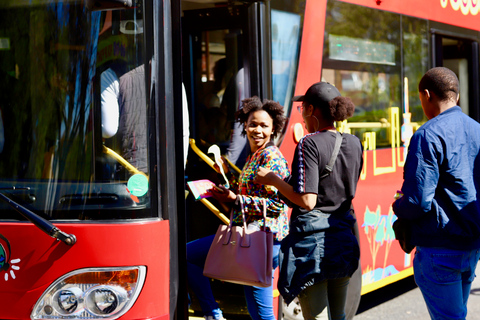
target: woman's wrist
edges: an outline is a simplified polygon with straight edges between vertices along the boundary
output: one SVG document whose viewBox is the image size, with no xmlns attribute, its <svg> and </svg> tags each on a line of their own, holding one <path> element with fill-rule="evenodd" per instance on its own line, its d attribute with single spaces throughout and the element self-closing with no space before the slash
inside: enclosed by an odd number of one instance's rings
<svg viewBox="0 0 480 320">
<path fill-rule="evenodd" d="M 281 181 L 283 181 L 278 175 L 273 172 L 269 172 L 268 175 L 268 177 L 270 184 L 271 185 L 278 189 Z"/>
<path fill-rule="evenodd" d="M 228 202 L 232 202 L 236 201 L 239 196 L 240 195 L 236 195 L 234 192 L 230 191 L 229 190 L 228 201 Z"/>
</svg>

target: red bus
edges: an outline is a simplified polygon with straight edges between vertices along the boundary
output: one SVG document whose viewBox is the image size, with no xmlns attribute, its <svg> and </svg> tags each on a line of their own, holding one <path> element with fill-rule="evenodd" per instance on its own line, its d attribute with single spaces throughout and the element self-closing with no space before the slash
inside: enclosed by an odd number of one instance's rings
<svg viewBox="0 0 480 320">
<path fill-rule="evenodd" d="M 186 181 L 202 179 L 219 180 L 215 171 L 210 168 L 208 148 L 216 144 L 235 167 L 241 168 L 245 145 L 232 118 L 241 98 L 255 95 L 281 102 L 289 117 L 288 125 L 277 142 L 286 158 L 291 161 L 296 143 L 304 134 L 301 116 L 291 102 L 292 95 L 304 93 L 310 84 L 322 80 L 335 84 L 343 94 L 354 99 L 356 114 L 346 122 L 336 124 L 339 130 L 357 135 L 364 145 L 364 166 L 354 203 L 361 249 L 361 266 L 351 281 L 347 318 L 354 317 L 361 295 L 412 275 L 412 255 L 405 255 L 395 241 L 391 226 L 395 218 L 390 207 L 395 193 L 400 186 L 409 136 L 425 121 L 416 90 L 421 75 L 432 66 L 445 66 L 455 71 L 461 82 L 460 107 L 476 120 L 480 120 L 478 0 L 367 0 L 239 1 L 193 0 L 187 1 L 19 0 L 0 2 L 0 238 L 0 319 L 181 319 L 200 313 L 196 299 L 188 290 L 185 255 L 187 242 L 214 232 L 222 221 L 188 193 Z M 235 285 L 212 280 L 215 295 L 226 314 L 246 313 L 242 291 Z M 301 318 L 301 309 L 293 303 L 286 307 L 275 290 L 275 303 L 278 317 Z"/>
</svg>

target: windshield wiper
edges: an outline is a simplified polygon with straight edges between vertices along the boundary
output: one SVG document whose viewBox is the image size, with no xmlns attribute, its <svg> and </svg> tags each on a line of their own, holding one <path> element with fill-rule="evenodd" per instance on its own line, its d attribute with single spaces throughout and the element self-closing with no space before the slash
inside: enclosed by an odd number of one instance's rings
<svg viewBox="0 0 480 320">
<path fill-rule="evenodd" d="M 30 210 L 24 207 L 18 203 L 12 200 L 0 192 L 0 200 L 2 200 L 8 204 L 25 218 L 31 222 L 36 226 L 42 231 L 52 237 L 63 242 L 68 245 L 72 246 L 76 243 L 76 239 L 75 235 L 66 233 L 62 231 L 55 226 L 47 220 L 39 216 Z M 28 190 L 30 188 L 20 188 L 12 187 L 11 190 L 24 189 Z M 0 188 L 0 190 L 5 190 L 5 188 Z"/>
</svg>

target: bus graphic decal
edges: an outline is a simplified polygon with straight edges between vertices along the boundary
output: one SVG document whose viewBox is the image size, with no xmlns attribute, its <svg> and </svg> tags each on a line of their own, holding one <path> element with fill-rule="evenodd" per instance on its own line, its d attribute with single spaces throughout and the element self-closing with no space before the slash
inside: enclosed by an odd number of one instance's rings
<svg viewBox="0 0 480 320">
<path fill-rule="evenodd" d="M 456 11 L 461 10 L 462 14 L 467 15 L 470 13 L 473 15 L 477 15 L 478 13 L 479 8 L 478 4 L 479 0 L 440 0 L 441 6 L 445 9 L 448 5 L 449 2 L 452 8 L 452 9 Z"/>
<path fill-rule="evenodd" d="M 17 278 L 13 270 L 19 270 L 20 268 L 19 266 L 15 265 L 21 261 L 20 259 L 15 259 L 8 261 L 11 257 L 11 247 L 9 242 L 4 236 L 0 234 L 0 272 L 5 272 L 4 277 L 5 281 L 8 281 L 9 275 L 13 279 Z"/>
</svg>

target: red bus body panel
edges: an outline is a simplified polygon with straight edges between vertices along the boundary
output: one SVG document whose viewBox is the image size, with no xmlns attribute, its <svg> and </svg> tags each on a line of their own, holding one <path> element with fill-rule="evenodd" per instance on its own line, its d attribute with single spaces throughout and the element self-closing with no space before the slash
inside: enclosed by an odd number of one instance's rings
<svg viewBox="0 0 480 320">
<path fill-rule="evenodd" d="M 429 20 L 435 21 L 447 24 L 474 30 L 480 30 L 479 16 L 478 15 L 480 8 L 480 0 L 424 0 L 420 1 L 416 0 L 383 0 L 379 1 L 371 0 L 339 0 L 343 2 L 365 6 L 380 10 L 392 12 Z"/>
<path fill-rule="evenodd" d="M 0 272 L 0 319 L 30 319 L 30 315 L 36 302 L 44 292 L 56 279 L 69 272 L 79 269 L 93 267 L 146 266 L 147 270 L 144 286 L 135 304 L 121 319 L 169 319 L 169 222 L 156 220 L 149 222 L 106 224 L 95 224 L 85 223 L 57 225 L 62 231 L 76 235 L 77 241 L 75 245 L 69 246 L 48 236 L 31 223 L 3 223 L 0 232 L 10 243 L 11 253 L 9 260 L 19 261 L 13 264 L 16 268 Z"/>
</svg>

